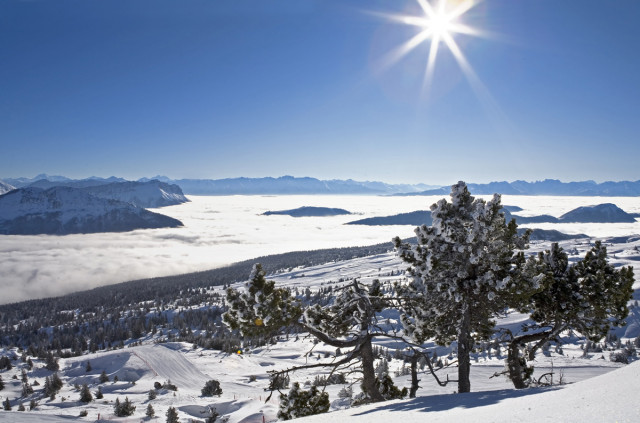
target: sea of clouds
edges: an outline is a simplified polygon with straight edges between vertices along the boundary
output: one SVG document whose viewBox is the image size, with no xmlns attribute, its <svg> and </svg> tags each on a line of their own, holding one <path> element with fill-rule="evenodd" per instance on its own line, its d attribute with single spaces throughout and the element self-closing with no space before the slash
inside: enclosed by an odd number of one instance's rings
<svg viewBox="0 0 640 423">
<path fill-rule="evenodd" d="M 190 203 L 153 210 L 179 219 L 185 224 L 182 228 L 139 230 L 130 232 L 57 236 L 0 236 L 0 303 L 62 295 L 67 293 L 130 280 L 204 270 L 255 257 L 292 251 L 367 245 L 390 241 L 394 236 L 413 237 L 413 226 L 377 226 L 343 225 L 349 221 L 367 217 L 388 215 L 426 209 L 443 196 L 419 197 L 338 196 L 190 196 Z M 640 212 L 640 198 L 573 197 L 549 197 L 503 196 L 503 204 L 521 206 L 524 210 L 521 215 L 548 214 L 558 216 L 579 206 L 612 202 L 631 214 Z M 640 223 L 630 224 L 537 224 L 532 226 L 572 233 L 583 233 L 596 237 L 640 234 Z M 346 209 L 358 215 L 319 217 L 262 216 L 264 211 L 291 209 L 303 206 L 334 207 Z"/>
</svg>

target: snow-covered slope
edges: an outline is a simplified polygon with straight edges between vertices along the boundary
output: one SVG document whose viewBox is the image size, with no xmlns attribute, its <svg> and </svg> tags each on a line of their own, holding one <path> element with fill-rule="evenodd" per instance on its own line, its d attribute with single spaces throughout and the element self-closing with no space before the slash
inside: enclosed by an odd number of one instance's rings
<svg viewBox="0 0 640 423">
<path fill-rule="evenodd" d="M 0 195 L 1 195 L 14 189 L 15 189 L 15 187 L 0 180 Z"/>
<path fill-rule="evenodd" d="M 81 189 L 88 193 L 97 197 L 108 199 L 113 199 L 130 203 L 138 207 L 145 208 L 156 208 L 184 203 L 189 201 L 184 195 L 179 186 L 155 180 L 140 182 L 126 181 L 120 178 L 116 178 L 112 177 L 107 179 L 91 178 L 80 180 L 54 181 L 43 179 L 30 184 L 29 187 L 33 187 L 47 189 L 58 186 L 63 186 Z"/>
<path fill-rule="evenodd" d="M 640 405 L 637 400 L 637 394 L 640 389 L 640 361 L 630 365 L 590 379 L 553 389 L 503 390 L 454 395 L 439 395 L 372 405 L 331 413 L 331 421 L 341 421 L 369 423 L 385 423 L 399 419 L 406 423 L 429 421 L 433 423 L 444 422 L 486 423 L 536 422 L 640 422 Z M 327 422 L 327 415 L 318 415 L 300 419 L 300 423 Z"/>
<path fill-rule="evenodd" d="M 0 234 L 14 234 L 18 235 L 35 234 L 57 234 L 111 232 L 121 232 L 145 228 L 177 227 L 183 224 L 176 219 L 148 211 L 125 202 L 95 197 L 82 190 L 68 187 L 54 187 L 46 190 L 38 188 L 21 188 L 0 196 Z"/>
</svg>

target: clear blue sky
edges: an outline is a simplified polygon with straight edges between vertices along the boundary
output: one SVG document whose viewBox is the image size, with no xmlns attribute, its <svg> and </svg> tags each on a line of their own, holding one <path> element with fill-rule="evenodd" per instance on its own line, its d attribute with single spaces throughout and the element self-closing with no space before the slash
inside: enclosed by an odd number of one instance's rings
<svg viewBox="0 0 640 423">
<path fill-rule="evenodd" d="M 385 71 L 380 65 L 388 53 L 420 30 L 385 19 L 380 14 L 420 14 L 416 0 L 94 0 L 3 0 L 0 4 L 0 177 L 31 176 L 41 172 L 77 177 L 114 175 L 132 179 L 160 174 L 175 178 L 211 178 L 295 175 L 323 178 L 447 184 L 462 179 L 473 183 L 500 180 L 558 178 L 564 180 L 640 180 L 640 1 L 544 0 L 484 0 L 460 18 L 466 25 L 494 34 L 490 38 L 457 34 L 453 37 L 491 98 L 477 94 L 448 49 L 441 44 L 431 90 L 426 98 L 421 89 L 430 45 L 425 42 Z"/>
</svg>

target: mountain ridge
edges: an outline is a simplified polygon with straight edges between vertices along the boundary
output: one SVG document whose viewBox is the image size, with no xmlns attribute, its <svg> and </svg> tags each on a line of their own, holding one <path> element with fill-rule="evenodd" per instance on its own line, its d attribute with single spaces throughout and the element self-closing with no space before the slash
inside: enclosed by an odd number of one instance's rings
<svg viewBox="0 0 640 423">
<path fill-rule="evenodd" d="M 79 233 L 114 232 L 122 232 L 146 228 L 178 227 L 183 225 L 179 220 L 143 209 L 132 204 L 114 199 L 107 199 L 94 196 L 78 188 L 56 186 L 51 188 L 45 189 L 35 187 L 19 188 L 0 196 L 0 234 L 9 235 L 29 235 L 42 234 L 61 235 Z"/>
</svg>

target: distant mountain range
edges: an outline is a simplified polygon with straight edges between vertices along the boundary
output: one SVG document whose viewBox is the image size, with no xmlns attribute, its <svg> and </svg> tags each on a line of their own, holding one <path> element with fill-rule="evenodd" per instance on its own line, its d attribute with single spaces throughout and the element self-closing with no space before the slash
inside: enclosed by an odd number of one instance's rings
<svg viewBox="0 0 640 423">
<path fill-rule="evenodd" d="M 62 177 L 53 177 L 45 175 L 37 175 L 45 178 L 33 181 L 26 178 L 9 179 L 16 188 L 29 187 L 45 189 L 62 186 L 80 189 L 87 193 L 100 198 L 117 200 L 130 203 L 140 208 L 155 208 L 179 204 L 190 201 L 184 195 L 179 186 L 158 180 L 136 181 L 127 181 L 121 178 L 110 177 L 105 179 L 96 177 L 79 180 L 74 180 Z"/>
<path fill-rule="evenodd" d="M 275 178 L 271 177 L 257 178 L 232 178 L 212 180 L 208 179 L 183 179 L 173 180 L 166 177 L 158 176 L 152 178 L 179 185 L 186 194 L 197 195 L 291 195 L 336 194 L 387 194 L 409 192 L 416 192 L 435 187 L 432 185 L 388 184 L 380 182 L 345 180 L 320 180 L 315 178 L 286 176 Z"/>
<path fill-rule="evenodd" d="M 628 213 L 611 203 L 598 204 L 600 205 L 578 207 L 568 212 L 557 218 L 549 215 L 544 215 L 528 217 L 524 217 L 511 214 L 507 217 L 514 217 L 518 223 L 633 223 L 636 221 L 634 215 Z"/>
<path fill-rule="evenodd" d="M 15 187 L 9 184 L 2 181 L 0 181 L 0 195 L 1 195 L 14 189 L 15 189 Z"/>
<path fill-rule="evenodd" d="M 515 217 L 517 223 L 521 224 L 526 223 L 635 223 L 635 215 L 627 213 L 614 204 L 609 203 L 599 204 L 600 205 L 579 207 L 564 214 L 558 218 L 548 215 L 526 217 L 515 215 L 510 211 L 518 211 L 523 210 L 515 206 L 504 206 L 503 211 L 507 220 L 508 221 Z M 374 217 L 356 220 L 346 223 L 352 225 L 367 225 L 371 226 L 388 225 L 412 225 L 419 226 L 424 224 L 430 226 L 432 223 L 431 211 L 418 210 L 413 212 L 396 214 L 397 215 Z"/>
<path fill-rule="evenodd" d="M 503 210 L 508 221 L 515 217 L 517 223 L 631 223 L 635 222 L 635 215 L 627 213 L 614 204 L 607 203 L 599 205 L 580 207 L 562 215 L 558 218 L 548 215 L 525 217 L 514 215 L 510 211 L 522 211 L 518 206 L 504 206 Z M 373 217 L 357 220 L 345 223 L 351 225 L 366 225 L 370 226 L 391 225 L 405 225 L 420 226 L 424 224 L 428 226 L 432 225 L 431 211 L 418 210 L 413 212 L 396 214 L 397 215 Z M 570 235 L 554 230 L 533 229 L 530 240 L 541 240 L 558 241 L 576 238 L 582 238 L 588 236 L 583 234 Z M 519 229 L 521 233 L 525 229 Z"/>
<path fill-rule="evenodd" d="M 156 213 L 149 212 L 144 208 L 156 208 L 184 203 L 189 201 L 182 192 L 179 186 L 155 180 L 140 182 L 126 181 L 120 178 L 90 178 L 82 180 L 74 180 L 58 176 L 37 175 L 46 179 L 31 180 L 27 178 L 19 178 L 11 180 L 16 185 L 23 186 L 5 192 L 0 197 L 0 234 L 60 234 L 128 231 L 138 229 L 182 226 L 181 221 Z"/>
<path fill-rule="evenodd" d="M 11 235 L 53 234 L 60 235 L 77 233 L 120 232 L 146 228 L 177 227 L 183 224 L 179 221 L 167 216 L 151 212 L 127 202 L 111 199 L 101 198 L 91 194 L 82 189 L 63 186 L 57 186 L 46 189 L 35 187 L 18 188 L 0 196 L 0 234 Z"/>
<path fill-rule="evenodd" d="M 530 182 L 519 180 L 512 182 L 493 182 L 486 184 L 476 184 L 470 183 L 466 186 L 472 194 L 479 195 L 490 195 L 496 193 L 508 195 L 549 195 L 554 196 L 558 195 L 567 196 L 640 196 L 640 181 L 630 181 L 610 182 L 597 183 L 593 181 L 571 182 L 565 183 L 558 180 L 550 179 L 540 181 Z M 450 191 L 450 186 L 445 186 L 440 188 L 427 190 L 418 192 L 410 192 L 394 195 L 449 195 Z"/>
<path fill-rule="evenodd" d="M 291 176 L 255 178 L 195 179 L 172 179 L 161 175 L 150 178 L 141 178 L 136 182 L 148 182 L 152 180 L 178 185 L 186 195 L 237 195 L 350 194 L 389 195 L 449 195 L 451 186 L 443 186 L 420 184 L 390 184 L 373 181 L 335 180 L 324 180 L 308 177 L 295 177 Z M 626 181 L 597 183 L 593 181 L 567 182 L 551 179 L 547 179 L 540 181 L 530 182 L 519 180 L 512 182 L 493 182 L 485 184 L 466 184 L 472 194 L 481 195 L 490 195 L 496 193 L 508 195 L 616 196 L 640 196 L 640 181 Z M 44 188 L 63 185 L 81 188 L 128 181 L 118 177 L 103 178 L 93 177 L 81 180 L 73 180 L 65 177 L 40 174 L 33 178 L 4 178 L 4 183 L 17 188 L 33 185 Z M 0 184 L 0 194 L 3 188 Z"/>
</svg>

